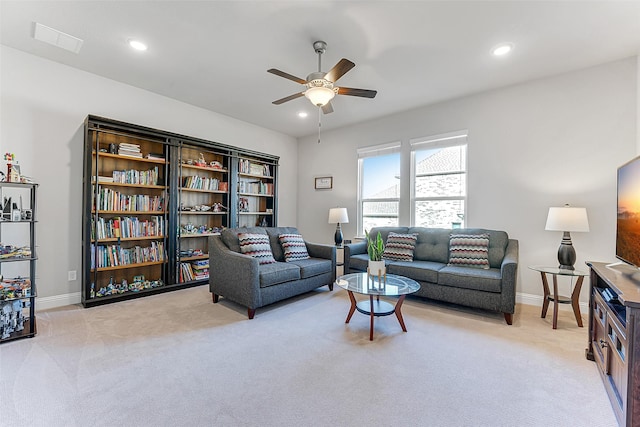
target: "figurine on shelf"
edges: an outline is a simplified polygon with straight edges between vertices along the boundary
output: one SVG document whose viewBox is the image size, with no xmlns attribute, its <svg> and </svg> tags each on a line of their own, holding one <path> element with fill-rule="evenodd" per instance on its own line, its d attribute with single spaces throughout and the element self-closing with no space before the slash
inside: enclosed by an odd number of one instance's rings
<svg viewBox="0 0 640 427">
<path fill-rule="evenodd" d="M 241 196 L 238 200 L 238 205 L 239 209 L 237 209 L 241 212 L 248 212 L 249 210 L 249 202 L 248 198 L 242 197 Z"/>
<path fill-rule="evenodd" d="M 228 208 L 226 207 L 220 203 L 215 203 L 212 205 L 213 211 L 214 212 L 223 212 Z"/>
<path fill-rule="evenodd" d="M 199 159 L 195 161 L 195 165 L 201 167 L 207 167 L 207 163 L 204 157 L 203 153 L 199 153 Z"/>
</svg>

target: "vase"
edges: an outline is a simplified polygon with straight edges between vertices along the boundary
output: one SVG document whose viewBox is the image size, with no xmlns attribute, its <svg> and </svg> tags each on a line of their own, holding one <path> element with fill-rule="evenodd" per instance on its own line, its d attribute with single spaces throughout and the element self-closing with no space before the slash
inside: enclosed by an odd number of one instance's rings
<svg viewBox="0 0 640 427">
<path fill-rule="evenodd" d="M 385 262 L 383 261 L 375 261 L 369 260 L 368 265 L 368 272 L 370 275 L 377 276 L 384 276 L 386 273 L 386 269 Z"/>
</svg>

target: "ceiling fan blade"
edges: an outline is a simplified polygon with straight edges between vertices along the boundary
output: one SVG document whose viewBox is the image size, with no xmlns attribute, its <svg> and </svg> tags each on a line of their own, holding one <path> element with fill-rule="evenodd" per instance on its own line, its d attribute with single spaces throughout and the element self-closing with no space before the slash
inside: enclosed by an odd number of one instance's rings
<svg viewBox="0 0 640 427">
<path fill-rule="evenodd" d="M 308 82 L 305 80 L 287 73 L 277 69 L 272 68 L 272 69 L 267 70 L 267 72 L 277 75 L 296 82 L 301 84 L 305 84 Z"/>
<path fill-rule="evenodd" d="M 331 103 L 330 102 L 321 107 L 324 114 L 328 114 L 333 112 L 334 111 Z"/>
<path fill-rule="evenodd" d="M 278 105 L 303 96 L 304 94 L 304 92 L 300 92 L 277 100 L 272 102 L 273 104 Z"/>
<path fill-rule="evenodd" d="M 343 58 L 328 72 L 327 72 L 324 78 L 329 81 L 335 83 L 336 81 L 350 70 L 355 67 L 355 64 L 347 59 Z"/>
<path fill-rule="evenodd" d="M 340 95 L 359 96 L 357 97 L 374 98 L 378 92 L 376 90 L 360 89 L 355 88 L 339 87 L 338 90 L 338 94 Z"/>
</svg>

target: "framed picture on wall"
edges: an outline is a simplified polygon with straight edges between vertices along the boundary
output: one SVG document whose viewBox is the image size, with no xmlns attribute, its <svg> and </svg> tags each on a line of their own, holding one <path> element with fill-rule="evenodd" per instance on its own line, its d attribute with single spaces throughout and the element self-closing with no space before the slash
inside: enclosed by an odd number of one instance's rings
<svg viewBox="0 0 640 427">
<path fill-rule="evenodd" d="M 332 177 L 328 176 L 330 177 L 316 177 L 315 180 L 315 189 L 331 189 L 332 187 Z"/>
</svg>

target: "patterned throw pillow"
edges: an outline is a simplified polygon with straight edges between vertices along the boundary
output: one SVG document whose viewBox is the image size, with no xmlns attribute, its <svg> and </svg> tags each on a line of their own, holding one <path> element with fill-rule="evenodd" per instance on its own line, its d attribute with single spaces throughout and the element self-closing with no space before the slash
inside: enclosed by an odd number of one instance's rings
<svg viewBox="0 0 640 427">
<path fill-rule="evenodd" d="M 306 259 L 310 258 L 307 251 L 306 245 L 303 238 L 300 234 L 279 234 L 279 240 L 284 252 L 285 262 L 288 262 Z"/>
<path fill-rule="evenodd" d="M 417 234 L 401 234 L 390 232 L 388 235 L 382 259 L 398 261 L 407 261 L 412 262 L 417 239 Z"/>
<path fill-rule="evenodd" d="M 265 234 L 239 233 L 238 236 L 241 253 L 248 255 L 259 260 L 259 264 L 268 264 L 275 263 L 276 261 L 273 256 L 269 242 L 269 237 Z"/>
<path fill-rule="evenodd" d="M 449 261 L 449 265 L 456 266 L 472 267 L 486 269 L 490 268 L 488 256 L 489 238 L 489 234 L 477 234 L 473 235 L 457 234 L 450 234 Z"/>
</svg>

